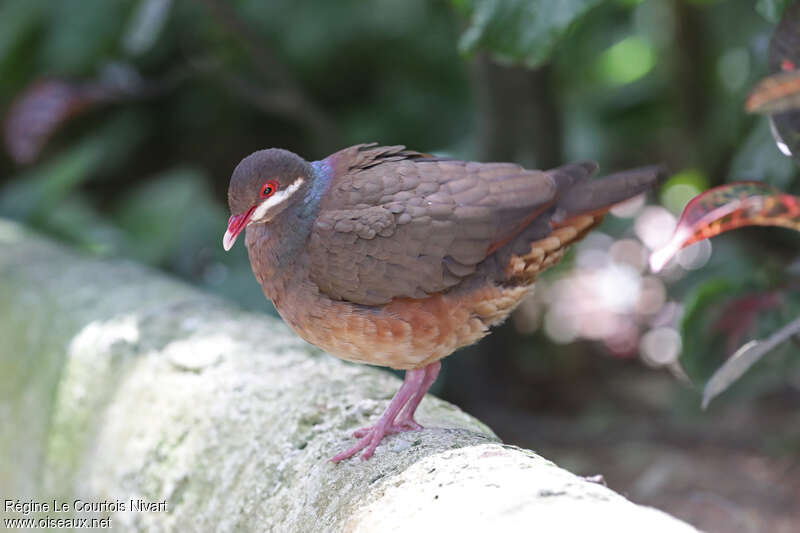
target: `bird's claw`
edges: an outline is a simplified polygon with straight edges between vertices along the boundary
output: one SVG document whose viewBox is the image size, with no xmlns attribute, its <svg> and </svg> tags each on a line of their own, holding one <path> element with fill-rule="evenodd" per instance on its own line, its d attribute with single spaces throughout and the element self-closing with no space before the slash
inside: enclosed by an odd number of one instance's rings
<svg viewBox="0 0 800 533">
<path fill-rule="evenodd" d="M 338 454 L 331 459 L 332 462 L 337 463 L 345 459 L 352 457 L 362 450 L 361 460 L 366 460 L 372 457 L 377 447 L 386 435 L 423 429 L 423 427 L 412 419 L 408 419 L 401 422 L 383 427 L 379 425 L 361 428 L 354 432 L 354 436 L 360 440 L 352 447 L 345 451 Z"/>
<path fill-rule="evenodd" d="M 361 460 L 367 460 L 372 456 L 375 450 L 382 440 L 385 435 L 389 434 L 386 428 L 382 428 L 378 426 L 363 429 L 356 432 L 356 437 L 361 439 L 352 447 L 338 454 L 331 459 L 332 462 L 337 463 L 345 459 L 352 457 L 362 450 L 364 450 L 361 456 Z"/>
</svg>

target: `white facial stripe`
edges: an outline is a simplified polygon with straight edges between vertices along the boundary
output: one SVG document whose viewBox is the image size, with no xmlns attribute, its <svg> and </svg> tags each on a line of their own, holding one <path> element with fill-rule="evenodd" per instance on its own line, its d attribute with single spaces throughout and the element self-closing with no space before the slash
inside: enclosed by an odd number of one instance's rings
<svg viewBox="0 0 800 533">
<path fill-rule="evenodd" d="M 302 185 L 304 181 L 302 177 L 298 177 L 290 186 L 283 190 L 280 190 L 264 201 L 258 206 L 251 216 L 250 223 L 261 221 L 271 209 L 286 200 Z"/>
</svg>

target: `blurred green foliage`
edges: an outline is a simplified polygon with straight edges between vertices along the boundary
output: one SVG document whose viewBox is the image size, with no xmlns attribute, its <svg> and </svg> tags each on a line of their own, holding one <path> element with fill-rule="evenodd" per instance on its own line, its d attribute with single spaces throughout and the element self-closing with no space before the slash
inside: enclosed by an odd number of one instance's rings
<svg viewBox="0 0 800 533">
<path fill-rule="evenodd" d="M 683 367 L 692 379 L 700 383 L 707 381 L 726 359 L 750 338 L 764 338 L 800 316 L 800 292 L 795 289 L 764 287 L 764 280 L 720 278 L 704 283 L 695 290 L 687 300 L 682 329 L 684 346 Z M 753 384 L 763 388 L 774 385 L 784 379 L 785 366 L 795 366 L 797 346 L 790 342 L 782 345 L 773 352 L 764 365 L 760 365 L 760 379 L 753 378 Z M 706 354 L 703 358 L 696 354 Z"/>
<path fill-rule="evenodd" d="M 792 0 L 757 0 L 756 5 L 756 10 L 768 20 L 776 24 L 780 19 L 783 12 L 792 2 Z"/>
<path fill-rule="evenodd" d="M 243 245 L 224 255 L 220 243 L 228 215 L 224 197 L 232 168 L 247 153 L 269 146 L 286 147 L 312 160 L 354 143 L 376 141 L 467 158 L 509 158 L 535 166 L 582 158 L 597 159 L 605 170 L 662 161 L 678 175 L 657 196 L 673 212 L 688 200 L 687 193 L 731 180 L 764 179 L 789 192 L 798 192 L 797 169 L 777 151 L 764 119 L 746 116 L 741 108 L 748 90 L 766 71 L 767 44 L 775 22 L 788 2 L 775 0 L 438 0 L 315 1 L 205 0 L 3 0 L 0 8 L 0 111 L 4 116 L 37 79 L 58 78 L 112 91 L 114 96 L 60 125 L 33 163 L 20 166 L 7 153 L 0 156 L 0 216 L 13 217 L 93 253 L 125 256 L 159 267 L 252 308 L 270 309 L 251 274 Z M 747 276 L 773 288 L 785 284 L 799 239 L 787 230 L 750 230 L 721 242 L 708 266 L 670 284 L 670 299 L 691 302 L 684 323 L 684 357 L 719 362 L 723 347 L 706 334 L 713 295 L 731 297 L 736 291 L 708 289 Z M 520 360 L 529 359 L 533 343 L 539 358 L 556 350 L 538 334 L 508 351 Z M 611 217 L 604 230 L 616 236 L 631 234 L 630 223 Z M 758 329 L 771 326 L 765 316 Z M 783 319 L 796 308 L 785 307 Z"/>
<path fill-rule="evenodd" d="M 470 24 L 460 39 L 459 48 L 465 52 L 473 52 L 480 48 L 489 49 L 495 57 L 506 62 L 521 62 L 530 67 L 538 66 L 548 59 L 561 38 L 571 24 L 601 2 L 601 0 L 563 0 L 556 2 L 545 0 L 452 0 L 454 5 L 470 17 Z"/>
</svg>

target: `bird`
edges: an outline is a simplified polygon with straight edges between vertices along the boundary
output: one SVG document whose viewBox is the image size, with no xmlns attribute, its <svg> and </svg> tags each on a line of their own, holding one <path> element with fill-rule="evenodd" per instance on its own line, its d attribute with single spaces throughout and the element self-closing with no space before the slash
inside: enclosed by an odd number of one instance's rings
<svg viewBox="0 0 800 533">
<path fill-rule="evenodd" d="M 441 359 L 487 335 L 491 327 L 500 324 L 529 293 L 538 275 L 559 261 L 569 245 L 581 239 L 600 222 L 613 205 L 651 189 L 664 172 L 656 165 L 616 173 L 601 179 L 590 179 L 598 164 L 586 160 L 547 170 L 528 170 L 515 163 L 485 163 L 458 160 L 410 150 L 401 145 L 387 146 L 370 143 L 347 147 L 312 163 L 285 149 L 271 148 L 249 154 L 234 168 L 227 192 L 231 215 L 223 239 L 224 250 L 229 251 L 243 231 L 253 274 L 284 321 L 303 339 L 344 360 L 406 371 L 404 381 L 375 425 L 355 430 L 356 443 L 330 459 L 336 463 L 360 454 L 362 460 L 370 458 L 386 435 L 421 429 L 414 412 L 440 372 Z"/>
</svg>

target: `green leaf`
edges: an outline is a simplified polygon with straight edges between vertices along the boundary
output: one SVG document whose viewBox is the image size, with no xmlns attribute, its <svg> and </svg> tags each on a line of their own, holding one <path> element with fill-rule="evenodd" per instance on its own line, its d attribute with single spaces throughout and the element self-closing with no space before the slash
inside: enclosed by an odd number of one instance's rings
<svg viewBox="0 0 800 533">
<path fill-rule="evenodd" d="M 8 56 L 19 44 L 23 37 L 40 19 L 44 6 L 40 0 L 8 0 L 0 4 L 0 64 L 4 63 Z"/>
<path fill-rule="evenodd" d="M 37 71 L 35 63 L 30 59 L 36 49 L 34 44 L 37 39 L 46 16 L 47 5 L 45 0 L 0 0 L 0 80 L 0 107 L 4 112 L 20 86 L 29 82 L 30 78 Z"/>
<path fill-rule="evenodd" d="M 721 366 L 711 377 L 704 388 L 702 404 L 704 410 L 713 398 L 719 395 L 727 389 L 756 363 L 766 355 L 779 346 L 793 337 L 798 338 L 800 334 L 800 317 L 765 339 L 753 340 L 744 345 Z"/>
<path fill-rule="evenodd" d="M 98 65 L 108 60 L 116 55 L 127 13 L 130 9 L 130 2 L 114 0 L 60 0 L 56 2 L 51 2 L 48 8 L 49 19 L 41 50 L 41 58 L 44 70 L 50 74 L 61 74 L 68 75 L 85 74 L 97 69 Z"/>
<path fill-rule="evenodd" d="M 34 226 L 42 227 L 42 222 L 52 216 L 53 211 L 59 208 L 61 202 L 84 183 L 100 174 L 103 169 L 115 166 L 124 160 L 141 139 L 144 125 L 134 113 L 122 113 L 109 119 L 91 134 L 76 141 L 65 150 L 17 175 L 0 189 L 0 214 L 12 218 L 32 222 Z"/>
<path fill-rule="evenodd" d="M 756 3 L 755 10 L 770 22 L 777 24 L 780 20 L 781 16 L 786 8 L 791 4 L 793 0 L 758 0 Z"/>
<path fill-rule="evenodd" d="M 559 0 L 555 2 L 551 0 L 476 0 L 469 2 L 451 0 L 455 8 L 468 10 L 471 15 L 470 25 L 462 36 L 459 45 L 460 50 L 465 53 L 472 53 L 479 49 L 487 49 L 502 61 L 523 63 L 528 66 L 535 67 L 548 60 L 559 40 L 573 23 L 603 0 Z"/>
<path fill-rule="evenodd" d="M 130 20 L 123 39 L 123 45 L 127 53 L 135 56 L 143 54 L 152 48 L 161 34 L 169 17 L 172 6 L 172 0 L 140 0 Z"/>
<path fill-rule="evenodd" d="M 681 334 L 683 345 L 680 361 L 685 373 L 695 382 L 702 382 L 711 375 L 716 368 L 724 361 L 724 356 L 712 348 L 716 344 L 719 350 L 721 336 L 709 326 L 716 318 L 714 314 L 721 301 L 728 295 L 737 294 L 742 291 L 741 284 L 728 279 L 713 279 L 697 287 L 685 299 L 685 311 L 681 325 Z"/>
<path fill-rule="evenodd" d="M 739 349 L 754 339 L 765 339 L 797 318 L 800 313 L 800 291 L 796 290 L 770 288 L 763 285 L 731 279 L 715 279 L 697 287 L 686 297 L 685 310 L 681 325 L 683 345 L 680 361 L 686 373 L 695 383 L 703 384 Z M 774 350 L 776 356 L 791 354 L 797 348 L 790 343 L 782 345 Z"/>
<path fill-rule="evenodd" d="M 98 212 L 85 195 L 76 193 L 65 197 L 58 204 L 58 208 L 49 212 L 47 217 L 42 219 L 37 225 L 40 229 L 88 252 L 100 255 L 118 255 L 125 252 L 127 248 L 127 241 L 125 235 Z"/>
<path fill-rule="evenodd" d="M 89 179 L 99 164 L 102 156 L 102 144 L 98 138 L 92 137 L 82 141 L 54 158 L 24 173 L 0 190 L 0 214 L 20 220 L 29 220 L 38 216 L 46 216 L 48 210 L 59 206 L 60 201 L 83 182 Z"/>
</svg>

